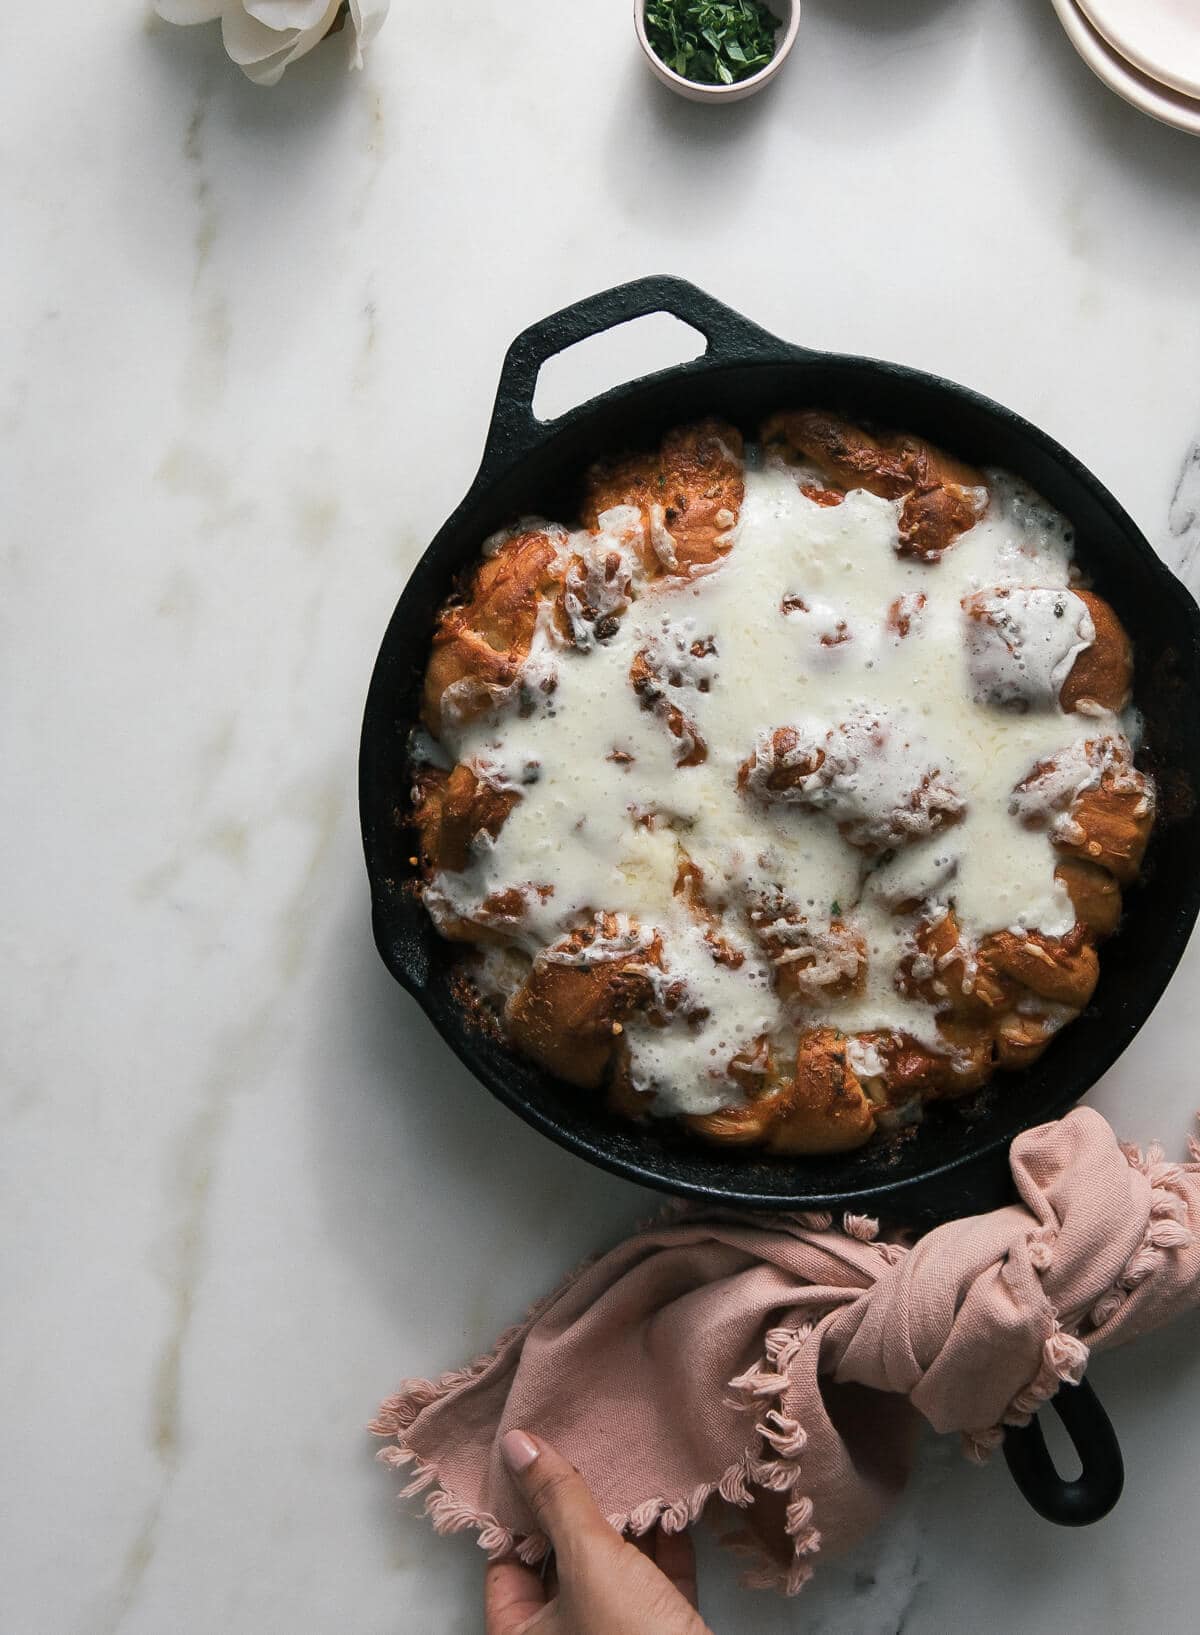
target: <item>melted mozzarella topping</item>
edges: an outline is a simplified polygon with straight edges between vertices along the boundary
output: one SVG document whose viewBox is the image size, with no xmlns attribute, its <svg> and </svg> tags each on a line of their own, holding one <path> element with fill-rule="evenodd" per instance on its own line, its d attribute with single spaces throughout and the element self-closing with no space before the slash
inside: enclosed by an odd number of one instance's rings
<svg viewBox="0 0 1200 1635">
<path fill-rule="evenodd" d="M 446 911 L 471 914 L 490 893 L 531 886 L 517 943 L 530 959 L 602 910 L 661 935 L 664 984 L 682 982 L 686 997 L 668 1026 L 627 1023 L 634 1086 L 654 1094 L 656 1113 L 705 1113 L 740 1099 L 726 1073 L 730 1057 L 767 1034 L 785 1051 L 797 1025 L 833 1024 L 849 1035 L 900 1030 L 943 1052 L 932 1009 L 897 992 L 896 973 L 919 917 L 951 904 L 969 936 L 1012 927 L 1063 936 L 1075 922 L 1047 829 L 1029 827 L 1013 790 L 1040 763 L 1059 758 L 1063 782 L 1078 788 L 1085 774 L 1084 739 L 1131 730 L 1132 721 L 1062 713 L 1057 688 L 1093 635 L 1084 604 L 1071 594 L 1071 536 L 1065 520 L 1004 473 L 989 473 L 991 501 L 981 520 L 932 565 L 897 555 L 899 504 L 856 489 L 840 505 L 820 506 L 801 492 L 806 473 L 751 462 L 728 556 L 691 580 L 644 582 L 634 552 L 643 525 L 631 507 L 605 513 L 599 535 L 563 535 L 562 558 L 583 557 L 587 581 L 618 551 L 633 599 L 606 640 L 575 618 L 577 645 L 566 645 L 549 617 L 540 621 L 522 695 L 536 705 L 448 729 L 446 747 L 496 785 L 521 791 L 495 842 L 483 837 L 466 872 L 436 876 L 432 896 Z M 807 943 L 818 945 L 838 918 L 864 942 L 866 977 L 851 995 L 786 1009 L 774 989 L 776 965 Z M 824 746 L 824 764 L 779 800 L 739 789 L 739 772 L 783 725 L 797 728 L 801 747 Z M 703 895 L 732 957 L 717 961 L 704 924 L 676 888 L 681 862 L 703 872 Z M 908 823 L 912 790 L 942 798 L 946 824 Z M 525 966 L 507 955 L 487 960 L 488 981 L 511 993 Z M 651 693 L 634 691 L 629 672 L 644 654 L 656 679 Z M 869 1040 L 852 1039 L 852 1060 L 868 1073 L 879 1058 Z M 649 543 L 666 564 L 673 557 L 661 517 Z M 983 593 L 983 618 L 970 618 L 963 600 Z M 786 905 L 771 943 L 772 905 Z"/>
<path fill-rule="evenodd" d="M 1054 705 L 1077 657 L 1095 640 L 1095 630 L 1085 602 L 1072 592 L 1046 587 L 1013 587 L 982 594 L 970 599 L 967 643 L 976 701 L 1001 705 Z"/>
</svg>

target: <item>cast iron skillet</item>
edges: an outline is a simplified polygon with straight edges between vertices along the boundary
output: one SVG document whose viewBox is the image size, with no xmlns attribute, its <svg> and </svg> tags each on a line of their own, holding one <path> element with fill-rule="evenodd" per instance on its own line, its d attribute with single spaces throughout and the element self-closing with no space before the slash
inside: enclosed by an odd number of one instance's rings
<svg viewBox="0 0 1200 1635">
<path fill-rule="evenodd" d="M 392 616 L 375 668 L 366 705 L 360 753 L 360 805 L 376 942 L 388 969 L 415 998 L 453 1050 L 500 1100 L 553 1140 L 600 1166 L 658 1190 L 759 1210 L 852 1208 L 921 1224 L 994 1207 L 1012 1196 L 1006 1153 L 1016 1133 L 1067 1111 L 1112 1065 L 1148 1017 L 1180 959 L 1200 904 L 1200 820 L 1192 792 L 1200 786 L 1200 611 L 1113 497 L 1075 457 L 1017 414 L 951 382 L 891 363 L 817 352 L 782 341 L 683 280 L 653 276 L 591 296 L 535 324 L 517 338 L 505 359 L 480 469 L 468 493 L 420 559 Z M 1079 562 L 1121 615 L 1137 649 L 1135 699 L 1145 718 L 1145 759 L 1159 780 L 1162 808 L 1140 885 L 1130 894 L 1120 934 L 1104 948 L 1095 1000 L 1029 1070 L 999 1077 L 976 1098 L 935 1110 L 906 1140 L 845 1154 L 793 1160 L 705 1151 L 658 1127 L 638 1128 L 608 1118 L 599 1104 L 523 1060 L 467 1019 L 454 994 L 455 949 L 438 938 L 413 889 L 406 755 L 437 610 L 488 534 L 525 513 L 572 519 L 583 469 L 601 453 L 650 443 L 669 427 L 715 413 L 752 431 L 772 408 L 819 406 L 928 438 L 969 462 L 1013 470 L 1074 521 Z M 698 330 L 709 342 L 702 357 L 614 389 L 549 423 L 536 420 L 531 405 L 540 367 L 555 353 L 634 317 L 668 311 Z M 1105 1513 L 1120 1491 L 1120 1457 L 1107 1420 L 1085 1386 L 1054 1399 L 1086 1464 L 1078 1483 L 1059 1482 L 1036 1427 L 1006 1442 L 1014 1472 L 1033 1505 L 1054 1520 L 1083 1522 Z"/>
</svg>

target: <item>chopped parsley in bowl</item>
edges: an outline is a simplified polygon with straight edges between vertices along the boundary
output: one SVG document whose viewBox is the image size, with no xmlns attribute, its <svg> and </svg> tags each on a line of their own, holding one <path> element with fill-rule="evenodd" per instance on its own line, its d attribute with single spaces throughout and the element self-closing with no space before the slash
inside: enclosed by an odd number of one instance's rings
<svg viewBox="0 0 1200 1635">
<path fill-rule="evenodd" d="M 644 25 L 646 40 L 654 54 L 671 72 L 698 85 L 731 86 L 760 73 L 775 57 L 782 21 L 764 0 L 645 0 Z"/>
</svg>

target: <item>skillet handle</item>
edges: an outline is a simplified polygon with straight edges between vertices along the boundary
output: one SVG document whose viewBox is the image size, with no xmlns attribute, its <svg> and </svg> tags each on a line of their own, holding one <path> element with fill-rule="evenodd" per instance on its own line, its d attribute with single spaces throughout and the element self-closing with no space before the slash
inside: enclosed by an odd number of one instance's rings
<svg viewBox="0 0 1200 1635">
<path fill-rule="evenodd" d="M 505 357 L 479 475 L 481 480 L 541 444 L 569 415 L 544 423 L 534 415 L 532 405 L 540 369 L 550 358 L 581 341 L 636 318 L 662 312 L 674 316 L 702 334 L 709 344 L 701 357 L 678 368 L 691 373 L 732 361 L 779 360 L 809 353 L 770 334 L 688 281 L 658 274 L 616 286 L 579 301 L 531 325 L 514 340 Z"/>
<path fill-rule="evenodd" d="M 1061 1420 L 1082 1463 L 1082 1471 L 1075 1481 L 1063 1481 L 1055 1468 L 1036 1417 L 1026 1426 L 1007 1428 L 1003 1445 L 1005 1458 L 1016 1485 L 1032 1508 L 1047 1520 L 1065 1526 L 1089 1525 L 1107 1515 L 1120 1499 L 1124 1481 L 1124 1468 L 1118 1440 L 1109 1418 L 1091 1386 L 1084 1380 L 1078 1386 L 1062 1385 L 1049 1404 Z"/>
</svg>

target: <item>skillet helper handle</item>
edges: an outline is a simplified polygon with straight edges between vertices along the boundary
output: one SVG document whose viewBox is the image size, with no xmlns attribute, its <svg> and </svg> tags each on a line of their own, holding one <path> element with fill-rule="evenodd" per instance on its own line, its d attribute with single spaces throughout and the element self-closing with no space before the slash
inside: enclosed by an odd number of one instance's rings
<svg viewBox="0 0 1200 1635">
<path fill-rule="evenodd" d="M 658 274 L 616 286 L 579 301 L 531 325 L 514 340 L 504 359 L 480 474 L 483 478 L 544 442 L 557 421 L 542 422 L 534 415 L 532 405 L 540 369 L 550 358 L 584 340 L 637 318 L 663 312 L 672 315 L 703 335 L 709 344 L 701 358 L 680 367 L 692 373 L 714 365 L 764 358 L 778 361 L 781 355 L 800 351 L 764 330 L 686 280 Z"/>
<path fill-rule="evenodd" d="M 1047 1520 L 1065 1526 L 1089 1525 L 1107 1515 L 1119 1501 L 1124 1481 L 1123 1461 L 1114 1428 L 1092 1387 L 1084 1380 L 1078 1385 L 1063 1384 L 1048 1405 L 1060 1418 L 1083 1465 L 1077 1479 L 1067 1482 L 1057 1472 L 1036 1417 L 1025 1427 L 1010 1427 L 1005 1434 L 1003 1450 L 1012 1478 L 1031 1507 Z"/>
</svg>

